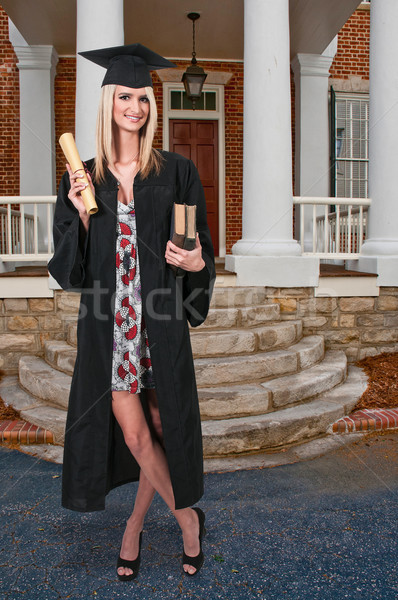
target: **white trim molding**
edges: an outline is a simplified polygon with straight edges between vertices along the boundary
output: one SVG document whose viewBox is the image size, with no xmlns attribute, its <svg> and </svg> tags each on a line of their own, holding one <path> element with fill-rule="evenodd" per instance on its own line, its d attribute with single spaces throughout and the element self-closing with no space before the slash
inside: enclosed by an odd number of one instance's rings
<svg viewBox="0 0 398 600">
<path fill-rule="evenodd" d="M 50 287 L 50 277 L 40 276 L 42 277 L 28 277 L 2 276 L 0 280 L 2 289 L 1 296 L 2 299 L 9 298 L 54 298 L 54 289 L 62 289 L 58 285 L 52 289 Z"/>
<path fill-rule="evenodd" d="M 55 72 L 54 70 L 58 62 L 58 54 L 53 46 L 45 45 L 37 45 L 35 46 L 14 46 L 15 53 L 18 59 L 17 68 L 20 70 L 44 70 L 49 71 L 53 70 L 52 77 L 55 77 Z"/>
</svg>

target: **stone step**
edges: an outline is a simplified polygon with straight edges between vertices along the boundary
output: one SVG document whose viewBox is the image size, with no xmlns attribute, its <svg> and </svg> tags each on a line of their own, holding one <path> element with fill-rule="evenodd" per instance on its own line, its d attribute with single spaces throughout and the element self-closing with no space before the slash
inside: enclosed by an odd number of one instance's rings
<svg viewBox="0 0 398 600">
<path fill-rule="evenodd" d="M 202 425 L 204 452 L 205 458 L 239 455 L 243 453 L 251 453 L 277 449 L 310 439 L 325 435 L 335 421 L 345 415 L 355 404 L 366 388 L 366 378 L 360 369 L 356 367 L 350 367 L 346 381 L 336 389 L 325 393 L 311 401 L 294 407 L 284 408 L 265 414 L 234 419 L 204 421 Z"/>
<path fill-rule="evenodd" d="M 64 408 L 59 408 L 47 405 L 45 401 L 34 396 L 25 390 L 20 386 L 18 376 L 8 376 L 3 378 L 0 384 L 0 395 L 4 402 L 20 412 L 21 418 L 35 425 L 45 428 L 53 433 L 55 443 L 59 444 L 63 444 L 67 412 Z"/>
<path fill-rule="evenodd" d="M 280 348 L 285 348 L 299 341 L 302 337 L 302 320 L 288 321 L 266 324 L 258 327 L 223 330 L 212 333 L 208 331 L 194 330 L 190 331 L 192 347 L 194 358 L 244 354 Z"/>
<path fill-rule="evenodd" d="M 294 375 L 287 376 L 272 380 L 262 384 L 263 388 L 270 393 L 271 397 L 272 407 L 277 408 L 297 403 L 309 398 L 313 397 L 333 388 L 345 380 L 347 373 L 347 359 L 346 354 L 342 351 L 329 351 L 325 353 L 325 358 L 321 363 Z"/>
<path fill-rule="evenodd" d="M 304 404 L 254 416 L 230 419 L 205 421 L 202 424 L 204 447 L 204 453 L 207 458 L 229 456 L 276 449 L 331 433 L 334 421 L 350 413 L 367 386 L 367 378 L 359 367 L 349 366 L 348 376 L 344 383 Z M 6 403 L 19 410 L 23 419 L 53 432 L 56 443 L 63 443 L 66 418 L 66 409 L 47 406 L 46 402 L 33 396 L 21 388 L 17 376 L 6 376 L 0 383 L 0 395 Z M 259 393 L 259 386 L 252 386 L 253 398 Z M 250 386 L 241 386 L 244 391 L 250 392 Z"/>
<path fill-rule="evenodd" d="M 76 347 L 72 346 L 66 341 L 49 340 L 44 343 L 44 357 L 46 362 L 52 367 L 69 375 L 72 375 L 76 359 L 77 351 Z"/>
<path fill-rule="evenodd" d="M 199 388 L 198 393 L 202 420 L 234 418 L 263 414 L 280 407 L 305 401 L 326 391 L 331 389 L 341 383 L 346 378 L 347 366 L 347 359 L 345 353 L 341 351 L 327 351 L 322 362 L 299 373 L 278 378 L 262 384 L 233 385 L 216 387 Z"/>
<path fill-rule="evenodd" d="M 68 324 L 67 331 L 67 342 L 71 345 L 76 347 L 77 345 L 77 322 L 73 323 Z"/>
<path fill-rule="evenodd" d="M 199 358 L 195 360 L 195 367 L 196 379 L 198 387 L 205 387 L 237 383 L 260 382 L 285 375 L 296 373 L 302 369 L 307 368 L 320 361 L 324 355 L 324 340 L 322 336 L 309 336 L 285 350 L 277 350 L 246 355 L 209 358 Z"/>
<path fill-rule="evenodd" d="M 284 375 L 288 375 L 309 367 L 323 358 L 324 350 L 324 344 L 322 336 L 310 336 L 284 350 L 265 350 L 272 347 L 271 343 L 279 344 L 288 343 L 289 337 L 293 341 L 301 335 L 301 323 L 297 321 L 286 321 L 264 331 L 251 330 L 247 331 L 237 331 L 233 334 L 224 332 L 216 335 L 203 334 L 200 338 L 198 334 L 192 335 L 192 343 L 195 359 L 196 380 L 198 387 L 203 387 L 235 383 L 259 382 Z M 66 342 L 51 340 L 45 343 L 45 358 L 48 364 L 68 375 L 72 375 L 74 363 L 76 359 L 76 350 Z M 241 356 L 225 356 L 226 352 L 242 353 Z M 224 355 L 211 357 L 211 352 L 217 353 L 224 350 Z M 199 352 L 203 354 L 208 352 L 205 358 L 195 358 Z M 28 389 L 29 381 L 27 385 L 21 384 Z M 35 396 L 42 397 L 34 391 Z M 252 354 L 242 354 L 249 351 Z"/>
<path fill-rule="evenodd" d="M 55 369 L 40 358 L 32 355 L 25 355 L 20 358 L 19 365 L 19 380 L 20 384 L 27 392 L 43 401 L 47 404 L 54 407 L 66 409 L 68 405 L 70 387 L 71 383 L 71 376 Z"/>
<path fill-rule="evenodd" d="M 267 297 L 266 288 L 258 286 L 252 287 L 230 286 L 232 287 L 214 287 L 210 306 L 216 308 L 231 308 L 239 306 L 255 306 L 267 302 Z"/>
<path fill-rule="evenodd" d="M 229 272 L 225 270 L 216 273 L 215 288 L 222 287 L 226 287 L 235 286 L 237 277 L 236 273 Z"/>
<path fill-rule="evenodd" d="M 197 328 L 190 328 L 191 331 L 195 331 L 213 329 L 220 329 L 257 326 L 272 321 L 279 321 L 280 317 L 280 306 L 276 303 L 269 303 L 267 304 L 261 304 L 257 306 L 242 306 L 234 307 L 210 308 L 205 322 Z M 68 324 L 67 341 L 70 345 L 77 347 L 77 322 Z"/>
<path fill-rule="evenodd" d="M 324 353 L 324 344 L 322 336 L 310 336 L 284 350 L 277 350 L 232 356 L 195 358 L 195 367 L 198 388 L 206 388 L 225 385 L 217 391 L 217 398 L 222 398 L 227 392 L 225 387 L 238 382 L 242 387 L 249 382 L 263 383 L 263 388 L 269 391 L 274 404 L 279 406 L 299 401 L 304 397 L 313 396 L 329 386 L 337 385 L 337 380 L 346 364 L 345 357 L 334 359 L 339 368 L 331 368 L 330 361 L 324 366 L 320 364 L 314 380 L 311 374 L 298 372 L 309 367 L 322 360 Z M 45 362 L 40 358 L 32 356 L 22 356 L 20 363 L 20 378 L 22 386 L 36 396 L 43 399 L 56 406 L 67 406 L 70 380 L 77 351 L 66 342 L 52 340 L 45 343 Z M 275 379 L 295 373 L 293 377 L 285 383 Z M 244 394 L 234 395 L 239 406 L 244 402 Z M 204 389 L 202 399 L 214 403 Z M 298 325 L 292 321 L 285 323 L 294 329 Z M 217 344 L 220 335 L 214 338 L 212 343 Z M 236 334 L 243 337 L 246 332 L 241 331 Z M 266 345 L 267 339 L 265 335 L 262 343 Z M 334 352 L 334 356 L 342 356 Z M 312 386 L 315 391 L 311 393 Z"/>
<path fill-rule="evenodd" d="M 192 330 L 215 329 L 222 329 L 238 327 L 249 327 L 258 325 L 272 321 L 280 321 L 280 304 L 271 303 L 255 306 L 220 308 L 210 308 L 205 322 L 197 328 L 190 329 Z"/>
<path fill-rule="evenodd" d="M 322 398 L 330 402 L 336 402 L 343 406 L 344 414 L 347 415 L 351 413 L 359 399 L 366 390 L 368 385 L 368 378 L 362 369 L 353 365 L 348 365 L 348 375 L 343 385 L 338 386 L 327 392 L 322 395 Z M 333 424 L 331 424 L 326 433 L 333 433 Z"/>
<path fill-rule="evenodd" d="M 279 305 L 272 304 L 258 307 L 246 307 L 238 309 L 212 309 L 213 324 L 208 327 L 191 328 L 190 332 L 194 357 L 209 357 L 260 351 L 276 348 L 285 348 L 301 339 L 302 335 L 302 320 L 293 321 L 273 322 L 279 315 Z M 68 341 L 48 340 L 45 344 L 45 360 L 49 364 L 60 371 L 72 375 L 76 358 L 76 338 L 70 333 L 76 330 L 76 324 L 70 324 L 68 331 Z M 218 326 L 217 335 L 213 335 L 206 330 Z M 242 328 L 237 328 L 238 323 Z"/>
<path fill-rule="evenodd" d="M 271 394 L 259 383 L 255 384 L 241 384 L 199 388 L 198 392 L 200 411 L 202 421 L 216 419 L 238 418 L 245 416 L 262 414 L 268 411 L 271 405 Z"/>
</svg>

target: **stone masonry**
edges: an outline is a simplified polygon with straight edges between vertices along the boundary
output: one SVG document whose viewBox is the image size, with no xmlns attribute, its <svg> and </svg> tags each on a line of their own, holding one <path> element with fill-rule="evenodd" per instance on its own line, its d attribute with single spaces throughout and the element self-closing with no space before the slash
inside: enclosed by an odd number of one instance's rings
<svg viewBox="0 0 398 600">
<path fill-rule="evenodd" d="M 303 319 L 303 335 L 321 334 L 325 340 L 325 350 L 343 350 L 346 354 L 349 362 L 355 362 L 363 358 L 386 352 L 398 352 L 398 287 L 385 287 L 380 289 L 380 297 L 314 297 L 313 288 L 280 288 L 267 288 L 267 296 L 280 305 L 281 313 L 281 319 L 288 320 Z"/>
<path fill-rule="evenodd" d="M 68 335 L 68 325 L 76 322 L 79 307 L 80 295 L 75 293 L 70 293 L 62 291 L 56 291 L 53 298 L 20 298 L 0 300 L 0 369 L 6 374 L 17 374 L 19 358 L 23 355 L 30 354 L 43 357 L 44 353 L 44 343 L 48 340 L 66 340 Z"/>
<path fill-rule="evenodd" d="M 380 297 L 348 297 L 336 298 L 328 297 L 314 298 L 313 288 L 289 288 L 283 289 L 267 288 L 266 292 L 269 300 L 280 305 L 282 320 L 302 320 L 304 336 L 320 334 L 325 338 L 325 350 L 343 350 L 350 362 L 385 352 L 398 352 L 398 288 L 393 288 L 380 288 Z M 47 340 L 69 340 L 75 329 L 71 325 L 75 324 L 78 315 L 80 294 L 56 290 L 53 298 L 9 299 L 0 300 L 0 369 L 6 374 L 17 374 L 19 358 L 23 355 L 29 354 L 44 357 L 44 345 Z"/>
</svg>

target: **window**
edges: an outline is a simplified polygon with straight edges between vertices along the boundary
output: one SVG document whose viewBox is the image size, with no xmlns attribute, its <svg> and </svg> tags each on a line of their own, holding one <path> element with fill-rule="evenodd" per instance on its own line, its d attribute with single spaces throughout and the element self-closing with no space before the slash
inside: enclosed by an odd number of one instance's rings
<svg viewBox="0 0 398 600">
<path fill-rule="evenodd" d="M 364 198 L 368 197 L 368 141 L 369 119 L 369 96 L 364 94 L 351 94 L 335 92 L 332 89 L 331 104 L 331 148 L 332 186 L 331 195 L 335 197 L 343 197 Z"/>
<path fill-rule="evenodd" d="M 185 91 L 179 90 L 170 90 L 170 108 L 173 110 L 192 110 L 192 103 L 187 97 Z M 195 108 L 196 110 L 217 111 L 216 100 L 216 91 L 204 91 L 199 101 L 196 101 Z"/>
</svg>

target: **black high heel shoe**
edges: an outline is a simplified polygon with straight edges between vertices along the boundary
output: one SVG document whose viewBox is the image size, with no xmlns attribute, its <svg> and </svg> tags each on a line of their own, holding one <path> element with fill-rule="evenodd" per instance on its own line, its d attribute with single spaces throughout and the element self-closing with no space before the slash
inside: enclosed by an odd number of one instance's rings
<svg viewBox="0 0 398 600">
<path fill-rule="evenodd" d="M 201 568 L 203 564 L 204 560 L 204 555 L 202 549 L 202 539 L 206 532 L 204 525 L 205 521 L 205 515 L 201 509 L 195 506 L 193 509 L 197 514 L 199 519 L 199 533 L 200 551 L 197 556 L 193 557 L 186 555 L 184 550 L 183 552 L 182 565 L 186 564 L 195 568 L 197 570 L 191 574 L 183 569 L 185 574 L 189 576 L 193 576 L 197 574 Z"/>
<path fill-rule="evenodd" d="M 127 574 L 121 575 L 117 572 L 118 579 L 121 581 L 130 581 L 136 578 L 138 574 L 140 565 L 141 555 L 142 533 L 141 531 L 139 542 L 139 550 L 137 558 L 133 560 L 122 559 L 119 553 L 116 569 L 122 567 L 131 569 L 134 572 L 131 574 Z"/>
</svg>

